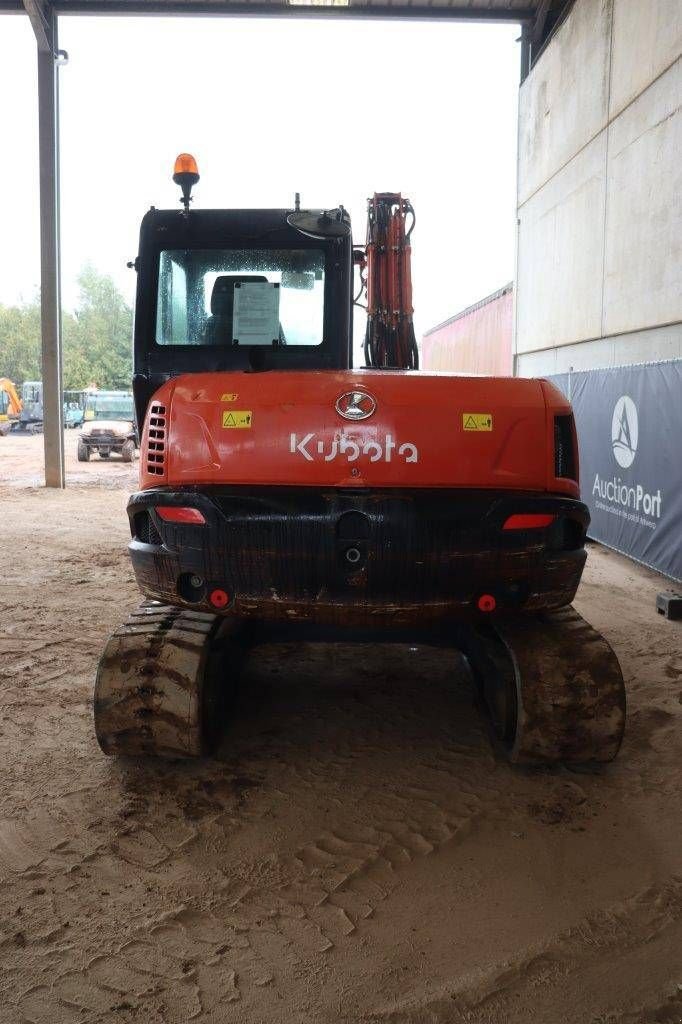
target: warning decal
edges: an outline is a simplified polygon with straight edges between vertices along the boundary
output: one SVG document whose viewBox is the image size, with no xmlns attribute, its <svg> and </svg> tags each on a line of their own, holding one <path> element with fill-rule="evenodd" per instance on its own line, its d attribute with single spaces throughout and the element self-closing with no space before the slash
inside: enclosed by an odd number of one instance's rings
<svg viewBox="0 0 682 1024">
<path fill-rule="evenodd" d="M 465 431 L 492 431 L 493 427 L 493 419 L 491 413 L 462 413 L 462 426 Z"/>
<path fill-rule="evenodd" d="M 251 428 L 252 424 L 252 413 L 250 410 L 246 411 L 231 410 L 229 411 L 224 411 L 222 415 L 222 424 L 223 428 Z"/>
</svg>

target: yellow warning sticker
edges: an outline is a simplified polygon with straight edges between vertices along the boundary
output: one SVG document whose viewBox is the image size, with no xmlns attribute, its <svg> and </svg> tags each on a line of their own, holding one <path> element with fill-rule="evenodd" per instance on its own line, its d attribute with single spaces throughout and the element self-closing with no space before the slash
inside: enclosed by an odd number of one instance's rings
<svg viewBox="0 0 682 1024">
<path fill-rule="evenodd" d="M 236 401 L 238 397 L 238 393 L 223 393 L 221 397 L 220 401 L 225 402 L 232 402 Z"/>
<path fill-rule="evenodd" d="M 462 422 L 463 430 L 468 431 L 493 431 L 493 418 L 491 413 L 462 413 Z"/>
<path fill-rule="evenodd" d="M 251 428 L 252 424 L 252 412 L 243 410 L 231 410 L 229 411 L 223 411 L 222 418 L 222 424 L 223 428 Z"/>
</svg>

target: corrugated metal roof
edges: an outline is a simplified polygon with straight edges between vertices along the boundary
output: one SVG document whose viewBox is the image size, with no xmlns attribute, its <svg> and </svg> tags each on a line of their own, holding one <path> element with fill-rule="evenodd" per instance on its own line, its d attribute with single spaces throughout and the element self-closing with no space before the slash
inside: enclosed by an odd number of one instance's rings
<svg viewBox="0 0 682 1024">
<path fill-rule="evenodd" d="M 358 16 L 408 18 L 412 17 L 515 22 L 534 20 L 545 4 L 545 0 L 347 0 L 298 0 L 294 3 L 284 0 L 44 0 L 43 9 L 51 8 L 57 13 L 113 15 L 128 14 L 168 15 L 185 14 L 255 14 Z M 0 0 L 0 11 L 24 11 L 22 0 Z"/>
</svg>

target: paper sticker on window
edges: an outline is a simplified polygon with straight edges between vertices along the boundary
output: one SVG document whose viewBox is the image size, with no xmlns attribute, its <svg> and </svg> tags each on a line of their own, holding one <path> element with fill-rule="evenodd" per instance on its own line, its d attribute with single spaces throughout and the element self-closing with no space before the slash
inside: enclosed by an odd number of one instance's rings
<svg viewBox="0 0 682 1024">
<path fill-rule="evenodd" d="M 279 306 L 280 288 L 278 283 L 260 282 L 236 282 L 234 289 L 233 324 L 233 341 L 242 345 L 269 345 L 278 344 L 280 335 L 279 322 Z"/>
</svg>

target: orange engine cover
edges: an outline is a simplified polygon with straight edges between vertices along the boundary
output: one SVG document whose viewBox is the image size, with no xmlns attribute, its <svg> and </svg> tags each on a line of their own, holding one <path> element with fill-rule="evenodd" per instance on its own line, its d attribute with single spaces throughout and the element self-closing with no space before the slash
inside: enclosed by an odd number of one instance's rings
<svg viewBox="0 0 682 1024">
<path fill-rule="evenodd" d="M 570 405 L 554 386 L 543 380 L 471 377 L 396 371 L 350 370 L 188 374 L 172 379 L 159 389 L 149 406 L 143 430 L 140 465 L 140 488 L 213 484 L 326 486 L 346 488 L 427 487 L 495 488 L 551 492 L 579 497 L 578 482 L 554 476 L 554 416 L 570 414 Z"/>
</svg>

